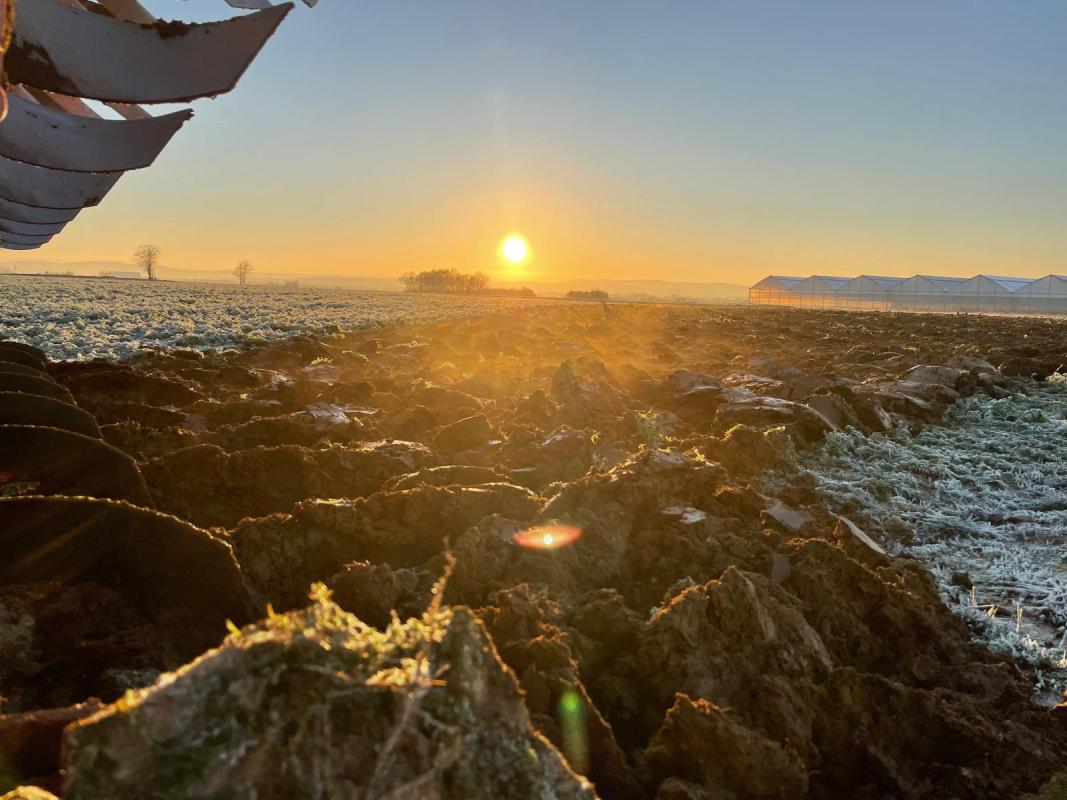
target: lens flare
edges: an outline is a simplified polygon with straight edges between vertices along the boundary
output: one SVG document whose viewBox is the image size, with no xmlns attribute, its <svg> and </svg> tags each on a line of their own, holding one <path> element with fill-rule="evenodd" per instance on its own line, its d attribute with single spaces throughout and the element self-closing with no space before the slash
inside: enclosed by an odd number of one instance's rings
<svg viewBox="0 0 1067 800">
<path fill-rule="evenodd" d="M 560 698 L 557 711 L 562 737 L 563 750 L 569 764 L 579 775 L 588 773 L 589 761 L 585 704 L 581 696 L 573 689 L 567 689 Z"/>
<path fill-rule="evenodd" d="M 517 545 L 531 549 L 546 550 L 555 550 L 571 544 L 581 536 L 581 529 L 573 526 L 557 525 L 549 525 L 532 527 L 515 534 L 512 539 Z"/>
</svg>

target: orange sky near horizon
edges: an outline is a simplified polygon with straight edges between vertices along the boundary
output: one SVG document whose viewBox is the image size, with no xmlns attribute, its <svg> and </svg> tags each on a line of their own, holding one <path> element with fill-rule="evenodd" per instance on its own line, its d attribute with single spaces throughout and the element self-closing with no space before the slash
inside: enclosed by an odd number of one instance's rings
<svg viewBox="0 0 1067 800">
<path fill-rule="evenodd" d="M 390 277 L 409 271 L 441 267 L 487 271 L 496 282 L 549 281 L 572 279 L 632 279 L 749 284 L 766 274 L 895 275 L 927 274 L 966 275 L 981 273 L 1036 277 L 1052 271 L 1051 265 L 1067 256 L 1037 235 L 1022 245 L 1015 236 L 993 229 L 974 233 L 965 241 L 951 241 L 951 234 L 929 229 L 919 238 L 913 225 L 897 234 L 887 230 L 821 228 L 811 224 L 777 225 L 773 236 L 741 221 L 710 223 L 698 231 L 672 215 L 658 220 L 634 210 L 598 208 L 584 197 L 529 194 L 505 213 L 492 198 L 427 207 L 422 215 L 386 207 L 357 226 L 335 221 L 311 245 L 278 232 L 266 205 L 245 224 L 201 218 L 195 221 L 196 236 L 188 234 L 188 222 L 174 210 L 137 227 L 139 237 L 107 217 L 135 212 L 116 199 L 108 207 L 90 210 L 56 241 L 37 253 L 4 252 L 4 261 L 19 263 L 95 261 L 129 262 L 134 248 L 145 240 L 161 246 L 164 265 L 189 269 L 226 270 L 242 258 L 252 259 L 258 273 Z M 513 230 L 529 240 L 532 258 L 520 266 L 508 264 L 498 253 L 502 239 Z"/>
<path fill-rule="evenodd" d="M 599 193 L 587 185 L 529 181 L 522 188 L 469 187 L 456 198 L 449 192 L 422 191 L 417 198 L 396 190 L 378 194 L 379 204 L 359 210 L 354 218 L 317 218 L 313 242 L 293 237 L 272 197 L 243 196 L 242 189 L 222 186 L 214 194 L 217 205 L 242 204 L 240 218 L 196 208 L 194 192 L 171 193 L 157 198 L 151 213 L 142 208 L 142 186 L 123 194 L 118 188 L 105 206 L 88 210 L 40 254 L 5 252 L 7 261 L 129 261 L 134 248 L 145 240 L 161 245 L 164 265 L 195 269 L 227 269 L 242 258 L 250 258 L 259 272 L 388 277 L 410 271 L 444 266 L 488 272 L 496 282 L 612 278 L 749 284 L 767 274 L 993 274 L 1037 276 L 1047 274 L 1067 251 L 1037 234 L 1022 240 L 1018 231 L 993 228 L 971 231 L 967 238 L 929 223 L 838 225 L 834 219 L 746 219 L 739 213 L 699 220 L 685 207 L 652 209 L 626 199 L 639 193 L 616 186 Z M 498 255 L 502 238 L 514 230 L 530 241 L 532 259 L 516 268 Z M 168 185 L 166 170 L 181 170 L 178 153 L 163 166 L 125 179 Z"/>
</svg>

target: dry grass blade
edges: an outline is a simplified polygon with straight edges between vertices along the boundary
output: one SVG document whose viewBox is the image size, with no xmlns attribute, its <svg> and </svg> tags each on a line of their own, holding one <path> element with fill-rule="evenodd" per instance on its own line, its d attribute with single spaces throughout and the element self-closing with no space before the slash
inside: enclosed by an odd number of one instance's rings
<svg viewBox="0 0 1067 800">
<path fill-rule="evenodd" d="M 398 796 L 401 789 L 411 789 L 432 777 L 433 771 L 386 792 L 383 786 L 387 779 L 388 767 L 394 752 L 415 719 L 425 696 L 437 682 L 431 672 L 431 649 L 436 636 L 437 617 L 441 609 L 444 593 L 455 566 L 455 557 L 446 546 L 444 568 L 440 577 L 433 587 L 431 600 L 423 616 L 427 629 L 415 658 L 411 677 L 407 685 L 389 684 L 384 686 L 387 690 L 398 693 L 400 697 L 400 711 L 393 726 L 378 752 L 374 770 L 365 790 L 365 798 L 385 798 Z"/>
</svg>

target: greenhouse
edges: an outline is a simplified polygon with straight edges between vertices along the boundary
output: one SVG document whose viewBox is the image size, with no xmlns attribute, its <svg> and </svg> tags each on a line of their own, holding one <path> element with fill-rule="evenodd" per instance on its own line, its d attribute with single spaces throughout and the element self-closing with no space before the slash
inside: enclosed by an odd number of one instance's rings
<svg viewBox="0 0 1067 800">
<path fill-rule="evenodd" d="M 923 275 L 915 275 L 903 281 L 890 292 L 887 307 L 897 309 L 957 310 L 959 306 L 959 297 L 962 293 L 966 279 Z"/>
<path fill-rule="evenodd" d="M 917 275 L 908 278 L 862 275 L 852 278 L 836 276 L 813 275 L 806 278 L 769 275 L 749 289 L 749 304 L 824 308 L 1007 313 L 1044 313 L 1067 314 L 1067 276 L 1051 275 L 1038 279 L 982 275 L 969 278 Z"/>
<path fill-rule="evenodd" d="M 882 309 L 887 307 L 890 292 L 897 289 L 905 280 L 901 278 L 878 276 L 862 275 L 848 281 L 841 290 L 842 296 L 848 298 L 852 308 Z"/>
<path fill-rule="evenodd" d="M 790 305 L 787 301 L 789 292 L 801 282 L 802 278 L 796 278 L 777 276 L 768 276 L 751 287 L 749 291 L 749 301 L 756 304 L 777 305 Z"/>
<path fill-rule="evenodd" d="M 1020 305 L 1029 311 L 1037 313 L 1064 313 L 1063 309 L 1067 307 L 1067 276 L 1061 275 L 1049 275 L 1030 282 L 1016 291 L 1016 296 Z"/>
</svg>

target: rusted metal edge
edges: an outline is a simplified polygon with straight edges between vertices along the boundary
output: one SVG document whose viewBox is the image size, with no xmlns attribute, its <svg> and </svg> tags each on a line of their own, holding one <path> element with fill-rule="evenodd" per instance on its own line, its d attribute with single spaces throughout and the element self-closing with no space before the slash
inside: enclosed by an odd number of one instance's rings
<svg viewBox="0 0 1067 800">
<path fill-rule="evenodd" d="M 12 46 L 5 59 L 9 80 L 73 96 L 111 102 L 130 103 L 182 102 L 225 93 L 232 88 L 293 6 L 290 2 L 219 22 L 200 24 L 158 21 L 152 24 L 140 24 L 69 6 L 55 0 L 35 0 L 20 4 Z"/>
</svg>

